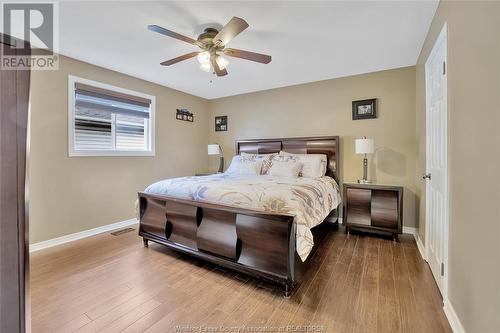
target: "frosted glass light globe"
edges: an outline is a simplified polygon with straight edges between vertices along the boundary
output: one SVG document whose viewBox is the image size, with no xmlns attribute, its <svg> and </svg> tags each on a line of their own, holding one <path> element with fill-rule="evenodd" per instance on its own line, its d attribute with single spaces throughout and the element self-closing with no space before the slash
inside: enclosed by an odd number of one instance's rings
<svg viewBox="0 0 500 333">
<path fill-rule="evenodd" d="M 210 61 L 210 53 L 207 51 L 202 52 L 198 53 L 197 58 L 197 59 L 201 65 L 202 64 L 209 63 Z"/>
<path fill-rule="evenodd" d="M 207 63 L 203 63 L 200 65 L 200 69 L 205 72 L 210 72 L 211 70 L 211 66 L 209 62 L 205 62 Z"/>
<path fill-rule="evenodd" d="M 218 65 L 221 70 L 225 69 L 229 63 L 229 61 L 221 56 L 218 56 L 216 59 L 216 61 Z"/>
</svg>

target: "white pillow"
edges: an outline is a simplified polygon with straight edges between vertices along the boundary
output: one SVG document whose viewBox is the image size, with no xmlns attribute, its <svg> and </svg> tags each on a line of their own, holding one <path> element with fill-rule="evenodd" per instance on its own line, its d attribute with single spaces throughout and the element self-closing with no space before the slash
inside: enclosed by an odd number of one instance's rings
<svg viewBox="0 0 500 333">
<path fill-rule="evenodd" d="M 302 170 L 300 176 L 307 178 L 317 178 L 325 175 L 327 170 L 327 156 L 323 154 L 297 154 L 289 153 L 281 150 L 280 155 L 283 156 L 292 156 L 296 157 L 299 162 L 303 163 Z"/>
<path fill-rule="evenodd" d="M 249 160 L 238 155 L 233 157 L 230 165 L 226 171 L 226 173 L 230 174 L 251 175 L 260 175 L 262 167 L 263 161 L 261 160 Z"/>
<path fill-rule="evenodd" d="M 296 178 L 298 177 L 303 165 L 302 163 L 295 161 L 277 160 L 273 160 L 273 164 L 269 170 L 269 175 L 273 176 L 288 177 Z"/>
<path fill-rule="evenodd" d="M 241 152 L 241 156 L 252 159 L 257 160 L 262 160 L 263 162 L 261 173 L 262 175 L 268 174 L 268 172 L 272 164 L 272 161 L 273 157 L 278 155 L 278 153 L 260 154 L 253 154 L 249 153 Z"/>
</svg>

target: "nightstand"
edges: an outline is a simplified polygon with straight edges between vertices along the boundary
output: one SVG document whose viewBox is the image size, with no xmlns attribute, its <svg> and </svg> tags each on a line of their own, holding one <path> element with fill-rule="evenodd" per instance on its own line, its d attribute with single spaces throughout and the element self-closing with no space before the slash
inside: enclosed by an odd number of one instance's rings
<svg viewBox="0 0 500 333">
<path fill-rule="evenodd" d="M 346 232 L 353 230 L 357 230 L 382 234 L 388 234 L 392 235 L 394 240 L 397 240 L 397 235 L 402 233 L 403 213 L 403 197 L 404 187 L 398 186 L 372 184 L 344 183 L 344 212 L 343 223 L 346 227 Z"/>
</svg>

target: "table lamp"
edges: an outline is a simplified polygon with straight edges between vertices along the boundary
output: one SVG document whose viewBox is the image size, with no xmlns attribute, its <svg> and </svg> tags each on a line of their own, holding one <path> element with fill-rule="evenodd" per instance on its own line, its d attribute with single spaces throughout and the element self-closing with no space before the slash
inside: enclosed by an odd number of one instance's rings
<svg viewBox="0 0 500 333">
<path fill-rule="evenodd" d="M 218 155 L 219 157 L 219 166 L 218 173 L 222 173 L 224 168 L 224 159 L 222 149 L 219 144 L 208 144 L 208 155 Z"/>
<path fill-rule="evenodd" d="M 367 178 L 367 169 L 368 163 L 367 154 L 372 154 L 374 151 L 374 140 L 370 138 L 363 137 L 363 139 L 356 139 L 355 142 L 355 153 L 358 154 L 364 154 L 363 165 L 363 178 L 362 180 L 358 180 L 358 183 L 369 183 L 368 179 Z"/>
</svg>

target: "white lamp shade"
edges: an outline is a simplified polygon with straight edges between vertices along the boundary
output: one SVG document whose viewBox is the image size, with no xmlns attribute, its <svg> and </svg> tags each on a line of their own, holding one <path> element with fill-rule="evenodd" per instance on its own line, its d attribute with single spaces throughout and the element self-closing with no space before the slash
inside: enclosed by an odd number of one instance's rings
<svg viewBox="0 0 500 333">
<path fill-rule="evenodd" d="M 370 138 L 364 138 L 362 139 L 356 139 L 355 142 L 355 150 L 356 154 L 370 154 L 374 152 L 374 140 Z"/>
<path fill-rule="evenodd" d="M 208 155 L 220 155 L 221 152 L 220 147 L 218 144 L 209 144 L 208 147 Z"/>
</svg>

